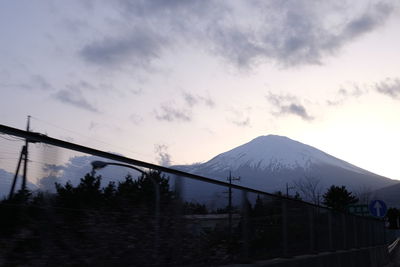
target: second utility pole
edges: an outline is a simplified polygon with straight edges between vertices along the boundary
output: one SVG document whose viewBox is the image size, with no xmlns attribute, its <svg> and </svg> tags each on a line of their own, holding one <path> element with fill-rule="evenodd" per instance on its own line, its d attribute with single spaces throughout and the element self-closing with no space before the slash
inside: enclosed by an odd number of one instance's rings
<svg viewBox="0 0 400 267">
<path fill-rule="evenodd" d="M 232 191 L 231 184 L 232 186 L 232 181 L 239 180 L 240 180 L 240 177 L 232 177 L 231 172 L 230 172 L 227 180 L 229 181 L 228 196 L 228 207 L 229 225 L 229 232 L 231 236 L 232 234 L 232 199 Z"/>
<path fill-rule="evenodd" d="M 23 173 L 23 174 L 21 186 L 21 190 L 25 190 L 26 188 L 27 173 L 28 153 L 28 144 L 29 142 L 27 138 L 25 140 L 25 145 L 23 145 L 20 155 L 16 170 L 8 198 L 8 199 L 12 199 L 17 181 L 22 160 L 23 162 L 24 160 Z M 30 116 L 28 116 L 27 125 L 27 132 L 31 131 L 30 130 Z"/>
<path fill-rule="evenodd" d="M 21 189 L 24 190 L 26 189 L 27 173 L 28 154 L 28 146 L 29 142 L 27 138 L 25 140 L 25 158 L 24 162 L 23 177 Z M 31 116 L 29 115 L 28 114 L 27 123 L 27 132 L 31 131 L 30 130 L 30 120 Z"/>
</svg>

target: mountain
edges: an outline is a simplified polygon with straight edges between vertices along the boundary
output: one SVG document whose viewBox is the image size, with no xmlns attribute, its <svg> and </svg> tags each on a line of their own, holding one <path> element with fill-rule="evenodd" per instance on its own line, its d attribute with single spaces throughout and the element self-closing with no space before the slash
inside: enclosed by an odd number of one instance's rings
<svg viewBox="0 0 400 267">
<path fill-rule="evenodd" d="M 316 148 L 293 140 L 283 136 L 271 135 L 258 137 L 247 143 L 225 152 L 218 155 L 203 164 L 172 166 L 175 168 L 192 173 L 220 180 L 225 181 L 230 171 L 234 177 L 240 176 L 241 178 L 237 184 L 269 192 L 284 191 L 287 183 L 292 187 L 301 179 L 313 179 L 318 181 L 321 188 L 321 194 L 328 187 L 332 185 L 344 185 L 352 191 L 357 192 L 361 190 L 373 190 L 395 184 L 396 181 L 375 174 L 332 156 Z M 189 190 L 191 186 L 187 186 L 190 193 L 197 194 L 199 190 Z"/>
</svg>

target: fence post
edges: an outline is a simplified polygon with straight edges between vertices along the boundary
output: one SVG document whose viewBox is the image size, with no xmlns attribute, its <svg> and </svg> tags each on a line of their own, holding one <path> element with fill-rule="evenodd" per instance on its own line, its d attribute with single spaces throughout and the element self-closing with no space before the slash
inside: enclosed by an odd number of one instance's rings
<svg viewBox="0 0 400 267">
<path fill-rule="evenodd" d="M 283 199 L 282 200 L 282 237 L 283 251 L 283 255 L 284 257 L 288 257 L 288 217 L 287 204 L 287 200 Z"/>
<path fill-rule="evenodd" d="M 368 224 L 369 222 L 369 231 L 370 237 L 368 246 L 371 246 L 369 247 L 373 246 L 375 238 L 374 233 L 375 235 L 374 230 L 374 222 L 373 220 L 369 220 Z"/>
<path fill-rule="evenodd" d="M 353 215 L 352 218 L 353 216 L 353 223 L 354 239 L 354 248 L 358 248 L 359 247 L 358 242 L 357 226 L 357 217 Z"/>
<path fill-rule="evenodd" d="M 384 220 L 383 222 L 383 244 L 386 244 L 387 243 L 387 239 L 386 232 L 387 234 L 386 228 L 386 224 Z"/>
<path fill-rule="evenodd" d="M 343 236 L 343 249 L 346 250 L 347 248 L 347 231 L 346 218 L 346 214 L 344 213 L 341 214 L 342 220 L 342 224 L 343 230 L 342 228 Z"/>
<path fill-rule="evenodd" d="M 310 247 L 310 251 L 311 253 L 315 253 L 316 252 L 315 247 L 315 233 L 314 216 L 314 209 L 311 205 L 309 208 L 309 229 Z"/>
<path fill-rule="evenodd" d="M 249 222 L 248 224 L 249 216 L 249 212 L 248 208 L 249 202 L 247 196 L 247 191 L 242 190 L 242 228 L 243 248 L 243 260 L 247 262 L 249 259 Z"/>
<path fill-rule="evenodd" d="M 334 250 L 333 245 L 333 223 L 332 212 L 333 211 L 329 210 L 328 215 L 328 238 L 329 246 L 329 250 L 332 251 Z"/>
<path fill-rule="evenodd" d="M 371 233 L 370 234 L 369 222 L 370 222 L 368 218 L 365 218 L 363 221 L 363 233 L 366 233 L 366 238 L 364 240 L 364 246 L 367 247 L 370 245 Z"/>
<path fill-rule="evenodd" d="M 183 202 L 182 198 L 184 186 L 183 185 L 184 181 L 183 177 L 176 175 L 174 175 L 174 190 L 176 198 L 175 200 L 174 221 L 174 230 L 173 235 L 174 239 L 177 244 L 181 244 L 183 242 L 185 230 L 185 226 L 183 218 Z M 179 258 L 182 253 L 182 247 L 180 246 L 174 246 L 174 251 L 173 249 L 174 255 L 171 257 L 178 262 L 179 262 Z"/>
</svg>

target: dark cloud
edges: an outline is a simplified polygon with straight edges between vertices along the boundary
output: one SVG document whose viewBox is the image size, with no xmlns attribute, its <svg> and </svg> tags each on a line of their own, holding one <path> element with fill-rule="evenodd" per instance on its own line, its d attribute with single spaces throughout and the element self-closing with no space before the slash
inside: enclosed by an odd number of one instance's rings
<svg viewBox="0 0 400 267">
<path fill-rule="evenodd" d="M 156 109 L 155 113 L 156 115 L 156 119 L 157 119 L 161 121 L 166 121 L 170 122 L 175 121 L 187 122 L 191 121 L 191 117 L 192 115 L 191 110 L 185 109 L 179 109 L 174 106 L 174 104 L 163 104 L 158 111 Z"/>
<path fill-rule="evenodd" d="M 373 30 L 382 24 L 392 12 L 394 8 L 395 8 L 393 4 L 390 4 L 382 2 L 377 2 L 379 3 L 373 4 L 371 8 L 367 10 L 362 14 L 350 21 L 346 26 L 343 31 L 342 36 L 344 39 L 357 37 L 362 34 Z"/>
<path fill-rule="evenodd" d="M 157 155 L 157 161 L 159 165 L 164 166 L 166 167 L 171 166 L 171 156 L 168 152 L 168 146 L 164 144 L 158 144 L 156 145 L 155 146 L 155 152 Z"/>
<path fill-rule="evenodd" d="M 273 114 L 278 115 L 294 115 L 299 117 L 303 119 L 303 120 L 310 121 L 314 119 L 314 117 L 310 116 L 307 111 L 305 107 L 301 104 L 297 102 L 299 102 L 296 97 L 287 95 L 285 96 L 281 95 L 277 95 L 270 92 L 268 96 L 267 97 L 268 100 L 277 110 L 273 112 Z"/>
<path fill-rule="evenodd" d="M 152 61 L 160 56 L 162 49 L 168 42 L 167 38 L 163 37 L 159 34 L 144 29 L 136 28 L 129 32 L 128 36 L 114 37 L 109 37 L 99 41 L 96 41 L 85 46 L 80 52 L 80 54 L 86 61 L 102 65 L 110 65 L 114 66 L 119 64 L 123 64 L 127 63 L 136 66 L 147 67 Z"/>
<path fill-rule="evenodd" d="M 380 93 L 388 96 L 394 99 L 400 99 L 400 79 L 397 78 L 393 79 L 388 78 L 376 84 L 375 83 L 374 88 L 375 90 Z"/>
<path fill-rule="evenodd" d="M 70 89 L 66 89 L 58 91 L 57 93 L 53 95 L 54 98 L 64 103 L 72 105 L 79 108 L 94 112 L 99 112 L 97 108 L 86 100 L 82 93 L 82 91 L 78 88 L 68 88 Z"/>
<path fill-rule="evenodd" d="M 165 51 L 171 51 L 176 44 L 193 45 L 218 55 L 239 67 L 251 67 L 259 62 L 272 61 L 287 67 L 291 66 L 322 63 L 324 56 L 331 55 L 356 38 L 374 30 L 384 23 L 396 7 L 395 3 L 379 1 L 362 3 L 360 9 L 351 8 L 357 5 L 352 1 L 319 1 L 297 0 L 277 1 L 273 0 L 229 1 L 196 0 L 192 1 L 178 0 L 150 0 L 128 1 L 121 0 L 112 2 L 111 7 L 120 12 L 122 21 L 116 24 L 115 32 L 121 32 L 120 26 L 125 27 L 122 34 L 109 35 L 103 39 L 86 44 L 79 53 L 86 61 L 104 66 L 114 67 L 121 64 L 129 64 L 140 67 L 147 67 L 156 59 L 162 56 Z"/>
<path fill-rule="evenodd" d="M 304 106 L 297 104 L 291 103 L 290 105 L 286 106 L 281 106 L 280 114 L 291 114 L 296 115 L 300 117 L 305 120 L 313 120 L 313 117 L 309 116 Z"/>
<path fill-rule="evenodd" d="M 212 36 L 216 44 L 217 52 L 241 67 L 247 67 L 260 61 L 273 60 L 286 66 L 310 64 L 320 64 L 324 56 L 335 52 L 352 40 L 375 29 L 383 24 L 394 8 L 394 5 L 380 3 L 372 4 L 360 13 L 355 15 L 344 11 L 345 2 L 341 5 L 334 1 L 320 1 L 316 2 L 302 1 L 292 1 L 257 1 L 259 10 L 253 10 L 255 16 L 260 15 L 258 11 L 264 13 L 262 23 L 248 27 L 240 27 L 216 28 Z M 330 22 L 329 18 L 336 18 L 336 22 Z"/>
<path fill-rule="evenodd" d="M 259 44 L 254 34 L 250 32 L 242 32 L 241 30 L 234 28 L 227 29 L 215 29 L 212 34 L 212 38 L 214 43 L 214 53 L 221 55 L 227 59 L 231 62 L 240 67 L 248 67 L 254 63 L 259 58 L 264 56 L 267 52 L 263 46 Z"/>
<path fill-rule="evenodd" d="M 169 13 L 172 11 L 185 11 L 190 10 L 194 5 L 199 7 L 204 6 L 204 3 L 210 1 L 198 0 L 189 1 L 183 0 L 144 0 L 132 1 L 118 0 L 122 8 L 126 15 L 134 14 L 140 16 L 144 16 L 153 14 L 153 16 L 157 16 L 161 13 Z"/>
</svg>

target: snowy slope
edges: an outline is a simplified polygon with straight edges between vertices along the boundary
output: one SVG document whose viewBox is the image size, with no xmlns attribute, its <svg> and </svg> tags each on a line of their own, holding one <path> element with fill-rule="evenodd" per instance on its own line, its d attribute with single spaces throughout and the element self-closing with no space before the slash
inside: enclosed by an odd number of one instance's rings
<svg viewBox="0 0 400 267">
<path fill-rule="evenodd" d="M 204 167 L 208 167 L 212 170 L 229 170 L 233 171 L 245 166 L 256 169 L 275 171 L 282 169 L 295 169 L 297 168 L 308 169 L 314 164 L 326 164 L 342 168 L 361 173 L 368 172 L 353 165 L 329 155 L 322 151 L 308 145 L 306 145 L 283 136 L 272 135 L 258 137 L 249 142 L 217 156 L 204 164 Z"/>
</svg>

